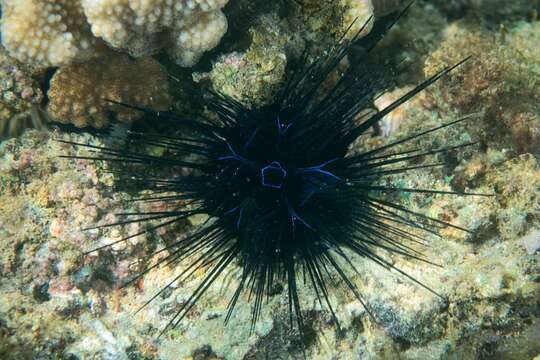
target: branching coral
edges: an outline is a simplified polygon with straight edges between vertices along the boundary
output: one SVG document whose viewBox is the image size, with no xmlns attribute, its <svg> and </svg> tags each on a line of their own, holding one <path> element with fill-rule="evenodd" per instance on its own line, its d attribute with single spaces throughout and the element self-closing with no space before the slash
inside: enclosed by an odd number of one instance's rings
<svg viewBox="0 0 540 360">
<path fill-rule="evenodd" d="M 1 3 L 3 11 L 1 27 L 2 39 L 3 44 L 13 57 L 24 63 L 48 66 L 56 66 L 65 65 L 77 60 L 85 60 L 93 56 L 100 43 L 91 33 L 80 5 L 80 0 L 2 0 Z"/>
<path fill-rule="evenodd" d="M 113 104 L 109 100 L 150 107 L 154 109 L 167 110 L 171 102 L 168 96 L 168 81 L 166 72 L 157 62 L 150 58 L 144 58 L 133 60 L 126 56 L 114 54 L 110 56 L 87 62 L 81 65 L 74 65 L 60 69 L 51 80 L 51 87 L 48 94 L 50 100 L 48 111 L 53 120 L 63 123 L 70 123 L 78 127 L 91 126 L 97 128 L 103 128 L 108 125 L 113 113 L 119 122 L 130 122 L 140 117 L 142 113 L 128 108 Z"/>
<path fill-rule="evenodd" d="M 227 20 L 220 10 L 229 0 L 155 0 L 151 1 L 133 0 L 81 0 L 85 13 L 92 26 L 92 32 L 97 36 L 102 38 L 113 47 L 124 50 L 135 56 L 147 55 L 162 47 L 166 47 L 180 65 L 191 66 L 196 62 L 202 53 L 216 46 L 227 29 Z"/>
</svg>

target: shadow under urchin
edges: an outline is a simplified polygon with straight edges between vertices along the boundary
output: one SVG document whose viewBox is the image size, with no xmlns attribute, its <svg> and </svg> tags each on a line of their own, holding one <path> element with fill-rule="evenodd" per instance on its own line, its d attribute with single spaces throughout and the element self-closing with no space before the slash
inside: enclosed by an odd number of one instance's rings
<svg viewBox="0 0 540 360">
<path fill-rule="evenodd" d="M 324 56 L 310 62 L 307 51 L 272 104 L 258 109 L 250 110 L 234 99 L 214 92 L 207 94 L 206 105 L 218 116 L 201 119 L 186 119 L 172 112 L 158 112 L 131 104 L 121 104 L 143 111 L 147 117 L 169 122 L 187 135 L 179 136 L 147 132 L 132 132 L 130 142 L 162 149 L 162 155 L 122 148 L 101 147 L 69 142 L 90 149 L 94 155 L 65 157 L 109 162 L 122 165 L 115 171 L 118 183 L 133 185 L 139 191 L 151 191 L 152 195 L 135 199 L 142 202 L 164 201 L 171 210 L 120 214 L 127 217 L 119 222 L 98 227 L 118 226 L 133 223 L 157 222 L 142 231 L 115 242 L 121 242 L 142 234 L 183 221 L 196 214 L 206 214 L 209 218 L 192 234 L 182 237 L 153 254 L 167 254 L 155 264 L 138 273 L 131 283 L 157 267 L 185 261 L 186 268 L 151 298 L 146 305 L 174 284 L 192 276 L 199 268 L 206 271 L 197 288 L 171 319 L 163 331 L 180 323 L 209 287 L 234 263 L 241 267 L 238 287 L 231 293 L 226 321 L 230 319 L 241 294 L 247 292 L 252 302 L 252 330 L 260 314 L 263 303 L 277 282 L 286 284 L 291 325 L 295 321 L 301 332 L 304 325 L 298 290 L 300 281 L 313 289 L 321 305 L 330 311 L 337 324 L 337 319 L 329 295 L 336 275 L 373 316 L 361 290 L 350 280 L 350 271 L 356 271 L 353 259 L 346 255 L 349 251 L 386 268 L 395 270 L 417 284 L 436 294 L 432 289 L 396 267 L 379 254 L 379 250 L 430 263 L 412 245 L 425 243 L 419 232 L 436 234 L 439 228 L 449 226 L 467 231 L 462 228 L 411 210 L 392 200 L 388 193 L 413 193 L 458 194 L 434 189 L 401 188 L 385 185 L 380 181 L 389 176 L 444 164 L 428 161 L 431 156 L 474 144 L 470 143 L 452 144 L 441 148 L 396 150 L 402 145 L 463 120 L 456 120 L 386 145 L 361 152 L 351 151 L 353 143 L 388 114 L 459 65 L 445 68 L 379 112 L 361 117 L 362 111 L 370 107 L 374 98 L 391 86 L 385 72 L 363 62 L 343 72 L 329 89 L 327 79 L 358 40 L 357 36 L 350 40 L 343 38 Z M 369 53 L 393 23 L 364 40 L 364 47 Z M 101 250 L 114 244 L 110 244 L 93 250 Z"/>
</svg>

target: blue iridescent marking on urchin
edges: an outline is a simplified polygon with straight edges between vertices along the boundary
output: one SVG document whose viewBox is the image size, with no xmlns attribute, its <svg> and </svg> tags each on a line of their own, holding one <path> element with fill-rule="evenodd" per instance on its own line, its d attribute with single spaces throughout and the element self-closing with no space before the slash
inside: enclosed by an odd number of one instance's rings
<svg viewBox="0 0 540 360">
<path fill-rule="evenodd" d="M 287 124 L 284 124 L 281 120 L 280 116 L 278 116 L 277 115 L 276 120 L 278 131 L 278 135 L 281 140 L 281 137 L 285 135 L 285 134 L 289 129 L 292 125 L 293 123 L 291 122 Z"/>
<path fill-rule="evenodd" d="M 278 161 L 273 161 L 268 165 L 260 169 L 261 175 L 261 182 L 263 186 L 272 188 L 277 189 L 281 189 L 285 180 L 287 176 L 287 172 Z"/>
<path fill-rule="evenodd" d="M 298 220 L 301 224 L 303 224 L 306 228 L 310 229 L 314 228 L 306 222 L 303 218 L 299 216 L 295 209 L 291 206 L 290 202 L 285 198 L 284 201 L 285 202 L 291 223 L 291 227 L 292 231 L 291 232 L 293 236 L 295 235 L 295 231 L 296 229 L 295 225 Z"/>
<path fill-rule="evenodd" d="M 334 180 L 341 181 L 340 177 L 335 175 L 329 171 L 325 170 L 323 170 L 324 167 L 338 160 L 339 159 L 331 159 L 333 160 L 326 161 L 319 165 L 297 169 L 296 171 L 298 174 L 305 173 L 316 173 L 320 174 L 325 175 L 334 179 Z"/>
<path fill-rule="evenodd" d="M 330 186 L 343 180 L 338 176 L 327 170 L 322 169 L 326 166 L 336 161 L 338 159 L 332 159 L 319 165 L 297 169 L 296 174 L 301 176 L 305 184 L 299 205 L 300 207 L 304 207 L 309 200 L 318 192 L 323 190 L 325 187 Z"/>
<path fill-rule="evenodd" d="M 218 157 L 218 160 L 236 160 L 245 163 L 249 163 L 249 161 L 245 158 L 238 154 L 234 149 L 232 145 L 228 142 L 226 142 L 226 144 L 231 154 L 231 155 L 222 156 Z"/>
<path fill-rule="evenodd" d="M 237 206 L 225 212 L 224 215 L 227 215 L 232 214 L 238 211 L 238 217 L 236 223 L 237 228 L 240 228 L 240 226 L 244 210 L 245 209 L 241 206 Z"/>
</svg>

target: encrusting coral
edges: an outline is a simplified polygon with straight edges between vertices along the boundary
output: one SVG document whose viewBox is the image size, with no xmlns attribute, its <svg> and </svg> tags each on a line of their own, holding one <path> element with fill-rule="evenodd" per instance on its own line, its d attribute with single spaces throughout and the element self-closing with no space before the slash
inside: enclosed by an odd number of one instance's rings
<svg viewBox="0 0 540 360">
<path fill-rule="evenodd" d="M 56 72 L 51 81 L 51 86 L 48 94 L 49 98 L 48 111 L 53 121 L 64 123 L 70 123 L 78 127 L 85 127 L 104 128 L 109 124 L 112 113 L 119 122 L 128 123 L 142 116 L 142 112 L 112 103 L 107 100 L 150 107 L 159 110 L 167 110 L 170 106 L 170 100 L 168 94 L 168 78 L 166 72 L 158 62 L 149 57 L 132 60 L 127 55 L 113 54 L 112 55 L 87 62 L 62 68 Z"/>
<path fill-rule="evenodd" d="M 91 58 L 99 47 L 99 40 L 92 35 L 89 24 L 87 23 L 79 0 L 2 0 L 2 20 L 1 25 L 2 43 L 12 56 L 23 63 L 46 66 L 57 66 L 70 64 L 74 61 L 81 61 Z"/>
</svg>

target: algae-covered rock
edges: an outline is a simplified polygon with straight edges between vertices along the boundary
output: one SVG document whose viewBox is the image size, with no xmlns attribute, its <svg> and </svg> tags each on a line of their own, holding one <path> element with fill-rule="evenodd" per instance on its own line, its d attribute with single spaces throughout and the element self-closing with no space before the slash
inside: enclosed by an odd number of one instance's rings
<svg viewBox="0 0 540 360">
<path fill-rule="evenodd" d="M 434 51 L 426 62 L 425 73 L 432 74 L 443 64 L 452 64 L 471 56 L 470 60 L 458 71 L 454 72 L 447 78 L 438 83 L 432 97 L 434 106 L 442 109 L 451 107 L 463 115 L 477 113 L 480 121 L 475 132 L 491 147 L 502 149 L 510 148 L 519 153 L 533 152 L 537 154 L 540 148 L 540 56 L 534 56 L 532 51 L 540 34 L 540 21 L 531 24 L 519 23 L 507 33 L 493 33 L 470 24 L 457 22 L 445 28 L 444 37 L 438 49 Z"/>
<path fill-rule="evenodd" d="M 29 127 L 44 127 L 43 121 L 40 115 L 38 108 L 43 99 L 43 93 L 36 80 L 30 76 L 32 70 L 22 65 L 8 55 L 6 50 L 0 45 L 0 140 L 19 135 L 25 129 Z"/>
<path fill-rule="evenodd" d="M 441 2 L 430 3 L 419 1 L 382 44 L 381 58 L 397 65 L 405 57 L 412 61 L 411 75 L 396 79 L 396 88 L 380 96 L 375 104 L 382 108 L 427 75 L 472 54 L 472 59 L 384 120 L 381 134 L 365 140 L 363 146 L 388 143 L 463 117 L 464 121 L 401 145 L 396 151 L 476 143 L 437 155 L 434 161 L 445 164 L 393 177 L 388 181 L 401 187 L 475 193 L 481 196 L 416 193 L 396 199 L 412 210 L 464 228 L 441 227 L 439 236 L 426 237 L 427 246 L 415 245 L 433 265 L 392 255 L 387 259 L 422 284 L 351 254 L 358 272 L 349 274 L 364 296 L 376 321 L 341 283 L 332 284 L 329 294 L 341 326 L 339 330 L 316 300 L 316 292 L 303 284 L 299 289 L 306 325 L 303 336 L 289 324 L 286 286 L 277 284 L 254 329 L 250 332 L 252 299 L 241 297 L 230 321 L 224 325 L 229 297 L 241 279 L 240 265 L 231 266 L 223 281 L 211 287 L 177 328 L 159 334 L 197 287 L 202 273 L 197 273 L 145 303 L 186 268 L 184 263 L 159 267 L 130 283 L 136 273 L 168 256 L 166 250 L 154 257 L 149 255 L 194 230 L 205 218 L 192 218 L 168 228 L 156 229 L 97 252 L 87 252 L 149 228 L 156 223 L 101 227 L 124 219 L 117 213 L 158 211 L 168 204 L 130 202 L 138 194 L 117 189 L 118 182 L 109 165 L 61 156 L 89 155 L 88 151 L 56 140 L 122 147 L 124 134 L 98 137 L 88 134 L 31 131 L 0 144 L 0 359 L 15 359 L 322 359 L 531 359 L 540 354 L 540 281 L 539 277 L 540 187 L 538 87 L 540 67 L 536 44 L 540 33 L 539 22 L 509 21 L 504 28 L 494 28 L 463 15 L 458 22 Z M 283 13 L 268 3 L 269 12 L 257 15 L 251 24 L 249 45 L 221 55 L 206 72 L 195 76 L 250 107 L 268 104 L 287 77 L 287 65 L 291 65 L 310 41 L 315 54 L 322 52 L 343 32 L 349 1 L 334 2 L 299 0 L 286 7 L 290 12 Z M 486 6 L 497 3 L 496 16 L 522 13 L 523 2 L 478 1 Z"/>
<path fill-rule="evenodd" d="M 528 18 L 533 19 L 537 18 L 540 10 L 540 2 L 537 0 L 515 0 L 511 1 L 501 0 L 434 0 L 432 2 L 450 16 L 457 17 L 472 15 L 485 21 L 498 22 L 513 20 L 519 20 Z"/>
<path fill-rule="evenodd" d="M 270 103 L 284 81 L 285 73 L 285 68 L 287 64 L 286 46 L 290 37 L 286 36 L 276 14 L 261 17 L 259 24 L 250 29 L 251 38 L 251 45 L 246 52 L 234 52 L 223 55 L 216 61 L 211 72 L 204 74 L 196 74 L 194 78 L 198 81 L 205 79 L 210 81 L 214 90 L 231 97 L 249 107 L 259 107 Z"/>
<path fill-rule="evenodd" d="M 471 198 L 425 195 L 405 199 L 413 209 L 419 208 L 431 215 L 441 214 L 446 220 L 474 229 L 476 221 L 486 222 L 492 231 L 469 234 L 447 229 L 424 250 L 427 257 L 443 267 L 394 259 L 395 264 L 439 293 L 440 297 L 399 276 L 360 258 L 353 258 L 360 274 L 351 274 L 352 279 L 359 285 L 379 322 L 372 322 L 360 304 L 343 288 L 333 289 L 331 299 L 335 304 L 342 329 L 337 331 L 328 314 L 317 305 L 312 290 L 302 287 L 302 304 L 310 320 L 308 338 L 300 341 L 288 325 L 286 292 L 277 291 L 265 307 L 254 333 L 249 333 L 250 308 L 248 299 L 242 298 L 237 311 L 227 326 L 223 325 L 228 293 L 239 280 L 239 273 L 233 268 L 222 286 L 213 287 L 178 328 L 158 337 L 158 332 L 197 285 L 195 278 L 160 296 L 135 315 L 137 309 L 183 268 L 180 264 L 156 269 L 135 284 L 120 288 L 141 265 L 137 260 L 164 245 L 167 238 L 185 233 L 187 224 L 156 234 L 152 233 L 104 251 L 84 256 L 83 252 L 141 230 L 138 225 L 83 231 L 84 227 L 115 222 L 115 212 L 136 210 L 126 194 L 110 192 L 111 176 L 103 168 L 85 160 L 73 161 L 58 158 L 58 154 L 76 154 L 72 147 L 52 141 L 53 137 L 100 144 L 94 137 L 29 132 L 22 137 L 2 144 L 0 174 L 2 181 L 0 227 L 2 282 L 0 308 L 3 339 L 10 348 L 25 348 L 34 357 L 75 356 L 79 358 L 129 358 L 133 353 L 142 358 L 181 359 L 203 353 L 225 359 L 259 359 L 269 353 L 301 357 L 300 343 L 304 342 L 310 358 L 397 358 L 401 354 L 411 359 L 428 354 L 434 359 L 442 359 L 456 352 L 471 359 L 504 350 L 516 341 L 528 355 L 538 351 L 537 343 L 526 339 L 534 333 L 540 290 L 537 277 L 538 255 L 528 253 L 520 239 L 530 231 L 540 229 L 538 207 L 539 165 L 537 159 L 530 155 L 509 159 L 498 157 L 481 172 L 466 169 L 478 157 L 465 154 L 454 174 L 471 173 L 464 185 L 470 190 L 496 193 L 495 197 Z M 453 188 L 452 181 L 436 172 L 426 170 L 398 180 L 419 187 Z M 508 222 L 514 216 L 524 220 L 516 226 Z M 447 140 L 459 140 L 456 133 L 445 133 Z M 508 346 L 498 349 L 493 336 Z M 409 127 L 405 124 L 401 129 L 404 135 Z M 147 259 L 151 265 L 157 259 Z"/>
<path fill-rule="evenodd" d="M 371 0 L 352 1 L 348 0 L 332 1 L 309 1 L 290 3 L 286 14 L 280 13 L 278 3 L 266 13 L 261 15 L 254 15 L 255 20 L 249 22 L 254 24 L 249 28 L 250 46 L 246 51 L 236 51 L 222 55 L 214 62 L 212 70 L 207 73 L 197 73 L 193 75 L 196 81 L 209 80 L 214 90 L 232 97 L 249 107 L 268 105 L 284 83 L 286 67 L 290 60 L 297 60 L 307 46 L 311 55 L 322 54 L 342 37 L 351 38 L 355 36 L 364 37 L 372 30 L 374 10 Z M 261 8 L 269 6 L 261 4 Z"/>
</svg>

